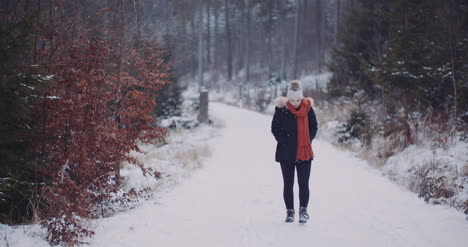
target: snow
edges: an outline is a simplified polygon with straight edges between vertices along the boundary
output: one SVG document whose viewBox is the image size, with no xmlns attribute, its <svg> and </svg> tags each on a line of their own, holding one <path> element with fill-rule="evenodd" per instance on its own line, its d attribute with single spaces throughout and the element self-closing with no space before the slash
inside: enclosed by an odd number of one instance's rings
<svg viewBox="0 0 468 247">
<path fill-rule="evenodd" d="M 220 135 L 220 129 L 213 126 L 206 125 L 202 125 L 196 129 L 179 129 L 176 131 L 172 131 L 166 139 L 167 144 L 160 147 L 148 144 L 143 144 L 138 147 L 144 152 L 140 153 L 134 152 L 132 155 L 145 165 L 143 166 L 153 172 L 159 172 L 160 179 L 155 179 L 154 173 L 145 176 L 140 168 L 131 164 L 125 164 L 119 173 L 124 177 L 123 190 L 128 191 L 134 189 L 137 191 L 143 191 L 150 188 L 151 193 L 156 192 L 155 195 L 164 191 L 170 191 L 177 185 L 187 180 L 192 174 L 196 170 L 201 167 L 210 154 L 210 151 L 207 145 L 208 141 Z"/>
<path fill-rule="evenodd" d="M 44 229 L 40 228 L 40 226 L 36 224 L 34 225 L 25 225 L 13 226 L 15 227 L 0 224 L 0 246 L 21 247 L 48 247 L 49 245 L 45 240 L 46 233 Z"/>
<path fill-rule="evenodd" d="M 29 86 L 23 83 L 20 83 L 21 86 L 26 87 L 27 87 L 32 90 L 35 90 L 35 87 Z"/>
<path fill-rule="evenodd" d="M 451 208 L 426 204 L 413 193 L 404 191 L 369 167 L 365 162 L 355 157 L 353 153 L 340 151 L 323 141 L 314 142 L 315 152 L 318 156 L 314 162 L 311 177 L 311 199 L 309 209 L 311 220 L 305 225 L 283 223 L 285 211 L 282 199 L 282 180 L 279 166 L 274 161 L 275 142 L 270 132 L 271 117 L 253 112 L 215 103 L 210 106 L 210 113 L 224 119 L 225 125 L 222 136 L 211 139 L 208 145 L 212 147 L 212 157 L 187 181 L 173 190 L 163 194 L 159 198 L 133 210 L 101 221 L 91 246 L 151 246 L 155 244 L 164 246 L 372 246 L 464 246 L 468 241 L 468 225 L 462 213 Z"/>
<path fill-rule="evenodd" d="M 420 190 L 416 182 L 420 179 L 417 175 L 418 171 L 428 170 L 427 178 L 442 178 L 450 184 L 449 188 L 453 189 L 454 196 L 449 198 L 433 199 L 436 203 L 448 202 L 451 204 L 461 208 L 464 202 L 468 200 L 468 177 L 463 175 L 468 173 L 468 143 L 460 141 L 458 141 L 448 146 L 447 151 L 443 148 L 432 148 L 427 145 L 429 141 L 424 145 L 412 145 L 406 148 L 401 152 L 389 158 L 385 163 L 383 167 L 383 173 L 404 187 L 416 191 Z"/>
<path fill-rule="evenodd" d="M 329 81 L 333 73 L 327 72 L 323 73 L 317 74 L 312 74 L 301 77 L 300 79 L 304 88 L 311 88 L 317 90 L 318 88 L 316 87 L 318 87 L 323 90 L 326 90 L 327 84 Z"/>
<path fill-rule="evenodd" d="M 311 196 L 309 207 L 310 221 L 304 225 L 296 223 L 284 224 L 285 211 L 282 195 L 282 179 L 279 165 L 274 161 L 275 141 L 270 131 L 271 116 L 213 102 L 209 107 L 211 119 L 216 123 L 221 121 L 223 126 L 220 133 L 200 143 L 210 149 L 211 157 L 202 160 L 203 165 L 186 168 L 193 173 L 175 186 L 169 186 L 167 190 L 160 190 L 156 197 L 132 209 L 109 218 L 95 220 L 96 234 L 91 241 L 91 246 L 237 246 L 412 246 L 465 246 L 468 241 L 468 223 L 461 212 L 449 207 L 428 204 L 418 198 L 416 194 L 403 190 L 360 159 L 353 153 L 339 150 L 330 144 L 320 140 L 312 142 L 316 156 L 313 162 L 310 182 Z M 40 238 L 40 230 L 36 229 L 26 232 L 3 225 L 11 246 L 47 246 Z M 164 162 L 153 160 L 148 156 L 155 147 L 147 146 L 146 164 L 164 166 Z M 132 186 L 138 186 L 138 181 L 133 181 Z M 298 204 L 296 184 L 295 199 Z M 141 175 L 129 176 L 138 179 Z M 175 171 L 172 176 L 180 176 Z"/>
</svg>

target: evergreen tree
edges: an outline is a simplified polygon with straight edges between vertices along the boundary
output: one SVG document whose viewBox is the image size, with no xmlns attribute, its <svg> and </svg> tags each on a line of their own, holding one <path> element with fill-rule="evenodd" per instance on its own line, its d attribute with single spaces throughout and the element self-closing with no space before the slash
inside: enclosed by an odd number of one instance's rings
<svg viewBox="0 0 468 247">
<path fill-rule="evenodd" d="M 406 143 L 412 143 L 411 133 L 408 121 L 411 111 L 415 110 L 416 106 L 427 105 L 421 104 L 424 99 L 426 89 L 429 89 L 441 79 L 440 75 L 446 73 L 443 64 L 434 63 L 436 57 L 440 56 L 435 48 L 435 42 L 428 38 L 432 35 L 430 25 L 434 7 L 431 1 L 413 0 L 408 1 L 404 0 L 392 1 L 391 9 L 386 16 L 390 24 L 390 31 L 388 43 L 383 56 L 378 62 L 377 69 L 373 69 L 373 77 L 378 84 L 382 86 L 382 91 L 389 95 L 389 99 L 383 102 L 392 102 L 394 107 L 403 108 L 403 116 L 396 116 L 401 118 L 402 124 L 406 139 Z"/>
<path fill-rule="evenodd" d="M 467 67 L 465 58 L 468 53 L 466 28 L 468 5 L 460 0 L 442 1 L 404 0 L 380 1 L 360 0 L 351 9 L 337 38 L 337 42 L 329 63 L 329 68 L 333 75 L 328 86 L 328 94 L 333 99 L 341 97 L 352 99 L 362 107 L 369 107 L 376 99 L 381 102 L 386 116 L 370 118 L 375 126 L 384 126 L 384 135 L 403 131 L 406 145 L 413 142 L 410 124 L 417 117 L 425 114 L 429 108 L 435 110 L 443 123 L 448 126 L 454 122 L 449 120 L 460 116 L 457 128 L 462 131 L 468 127 L 466 99 L 468 84 L 466 79 Z"/>
<path fill-rule="evenodd" d="M 182 111 L 181 107 L 183 102 L 182 93 L 186 88 L 181 86 L 173 66 L 173 55 L 172 53 L 174 49 L 171 41 L 171 37 L 167 36 L 165 38 L 164 56 L 163 57 L 164 63 L 169 64 L 168 69 L 166 72 L 169 77 L 168 81 L 157 93 L 157 103 L 153 111 L 157 119 L 164 119 L 168 118 L 172 116 L 182 116 Z"/>
<path fill-rule="evenodd" d="M 164 85 L 157 93 L 157 97 L 158 101 L 154 111 L 155 116 L 159 119 L 165 119 L 169 117 L 176 116 L 181 116 L 182 114 L 181 106 L 183 102 L 181 95 L 184 89 L 174 77 L 172 74 L 170 78 L 171 82 Z"/>
<path fill-rule="evenodd" d="M 32 113 L 30 109 L 39 94 L 40 88 L 45 86 L 43 78 L 33 70 L 36 66 L 27 66 L 26 61 L 35 30 L 36 17 L 29 17 L 17 22 L 4 20 L 0 22 L 0 139 L 0 222 L 12 223 L 29 221 L 33 217 L 34 209 L 37 205 L 36 197 L 37 193 L 37 171 L 39 162 L 32 149 L 35 130 L 31 120 Z"/>
<path fill-rule="evenodd" d="M 441 49 L 442 57 L 450 69 L 447 78 L 449 82 L 445 82 L 448 84 L 445 88 L 445 99 L 447 104 L 452 112 L 457 121 L 456 125 L 462 133 L 468 132 L 468 64 L 466 58 L 468 55 L 468 2 L 461 0 L 451 0 L 449 1 L 443 1 L 439 3 L 439 8 L 437 14 L 440 17 L 436 27 L 440 32 L 438 36 Z"/>
<path fill-rule="evenodd" d="M 443 18 L 440 14 L 444 7 L 440 1 L 432 1 L 412 0 L 410 1 L 393 1 L 391 10 L 386 17 L 390 23 L 390 34 L 384 56 L 377 62 L 377 66 L 373 70 L 372 77 L 382 88 L 384 105 L 392 112 L 396 112 L 400 108 L 404 109 L 403 114 L 395 117 L 401 117 L 407 143 L 412 143 L 410 129 L 407 123 L 412 112 L 416 112 L 424 114 L 429 107 L 439 112 L 443 112 L 447 119 L 453 104 L 451 99 L 455 97 L 453 87 L 454 75 L 458 74 L 462 65 L 454 61 L 453 67 L 450 59 L 451 53 L 449 48 L 458 49 L 463 53 L 463 48 L 458 47 L 458 41 L 452 44 L 448 42 L 454 35 L 446 32 Z M 453 18 L 451 15 L 445 18 Z M 448 8 L 453 9 L 454 5 Z"/>
<path fill-rule="evenodd" d="M 360 90 L 364 90 L 369 98 L 374 98 L 378 92 L 378 90 L 373 83 L 368 74 L 369 65 L 373 57 L 378 57 L 382 55 L 382 48 L 387 37 L 388 27 L 387 21 L 383 18 L 384 12 L 388 11 L 388 1 L 382 0 L 373 1 L 371 0 L 362 0 L 357 4 L 351 8 L 347 14 L 344 22 L 346 24 L 341 33 L 338 34 L 337 40 L 337 44 L 334 49 L 328 67 L 333 74 L 328 87 L 329 96 L 335 98 L 343 96 L 352 97 Z"/>
</svg>

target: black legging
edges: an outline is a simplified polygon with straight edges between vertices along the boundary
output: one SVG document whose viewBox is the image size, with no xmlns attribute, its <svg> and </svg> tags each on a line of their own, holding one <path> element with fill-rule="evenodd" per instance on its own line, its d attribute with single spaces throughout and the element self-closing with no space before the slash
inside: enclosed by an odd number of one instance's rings
<svg viewBox="0 0 468 247">
<path fill-rule="evenodd" d="M 297 169 L 298 176 L 299 192 L 300 207 L 307 207 L 309 199 L 309 182 L 311 167 L 311 161 L 300 161 L 302 162 L 289 163 L 285 163 L 281 162 L 281 168 L 283 177 L 284 185 L 283 195 L 285 203 L 287 209 L 294 209 L 294 198 L 293 194 L 294 180 L 295 169 Z"/>
</svg>

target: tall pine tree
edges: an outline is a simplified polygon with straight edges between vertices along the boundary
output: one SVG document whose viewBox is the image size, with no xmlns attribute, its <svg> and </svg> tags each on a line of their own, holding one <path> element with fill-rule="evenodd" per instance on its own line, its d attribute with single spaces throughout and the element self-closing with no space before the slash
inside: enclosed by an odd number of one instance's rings
<svg viewBox="0 0 468 247">
<path fill-rule="evenodd" d="M 329 95 L 333 98 L 345 96 L 352 97 L 360 90 L 364 90 L 366 94 L 369 98 L 373 98 L 378 94 L 378 90 L 369 77 L 368 72 L 369 64 L 373 57 L 378 57 L 382 56 L 382 48 L 387 38 L 388 24 L 383 16 L 385 11 L 388 11 L 388 1 L 382 0 L 373 1 L 371 0 L 362 0 L 353 7 L 352 7 L 346 15 L 344 23 L 346 24 L 338 35 L 337 40 L 337 44 L 333 50 L 330 62 L 328 64 L 328 68 L 333 75 L 328 86 Z"/>
<path fill-rule="evenodd" d="M 3 16 L 0 22 L 0 142 L 0 222 L 10 223 L 27 222 L 33 218 L 37 204 L 38 181 L 37 170 L 40 163 L 37 155 L 33 150 L 34 138 L 37 131 L 33 123 L 31 106 L 35 104 L 41 89 L 46 87 L 46 80 L 38 72 L 37 66 L 28 64 L 32 49 L 30 49 L 36 30 L 36 16 L 30 16 L 19 21 L 7 20 Z"/>
</svg>

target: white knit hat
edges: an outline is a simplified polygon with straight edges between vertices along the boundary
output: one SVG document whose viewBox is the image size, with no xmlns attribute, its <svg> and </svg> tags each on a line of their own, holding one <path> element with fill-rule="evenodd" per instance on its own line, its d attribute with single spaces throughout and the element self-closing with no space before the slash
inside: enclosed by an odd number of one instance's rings
<svg viewBox="0 0 468 247">
<path fill-rule="evenodd" d="M 299 80 L 293 80 L 288 83 L 287 98 L 289 99 L 300 98 L 300 99 L 304 98 L 301 83 Z"/>
</svg>

